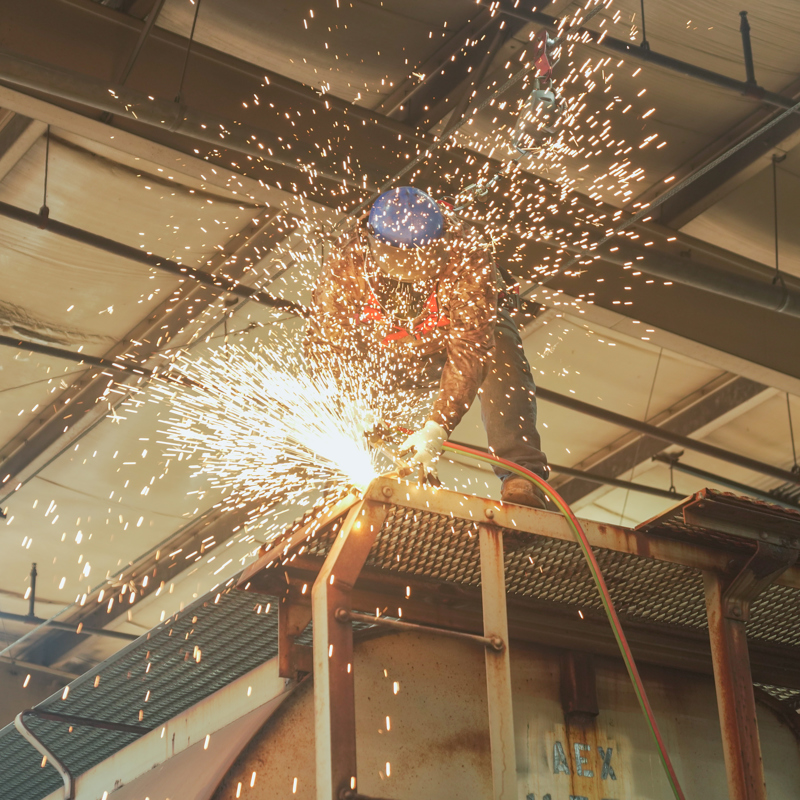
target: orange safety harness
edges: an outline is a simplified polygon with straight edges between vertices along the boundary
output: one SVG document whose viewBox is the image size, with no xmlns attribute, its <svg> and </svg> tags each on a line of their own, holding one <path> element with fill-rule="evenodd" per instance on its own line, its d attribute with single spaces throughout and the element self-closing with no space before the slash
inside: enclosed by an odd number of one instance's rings
<svg viewBox="0 0 800 800">
<path fill-rule="evenodd" d="M 381 340 L 381 345 L 386 346 L 392 342 L 408 338 L 412 338 L 419 342 L 423 336 L 438 328 L 449 325 L 449 320 L 444 313 L 440 313 L 436 290 L 434 290 L 426 301 L 424 310 L 418 322 L 409 329 L 392 320 L 393 330 Z M 370 293 L 359 315 L 359 322 L 384 322 L 388 317 L 380 304 L 376 295 L 370 287 Z"/>
</svg>

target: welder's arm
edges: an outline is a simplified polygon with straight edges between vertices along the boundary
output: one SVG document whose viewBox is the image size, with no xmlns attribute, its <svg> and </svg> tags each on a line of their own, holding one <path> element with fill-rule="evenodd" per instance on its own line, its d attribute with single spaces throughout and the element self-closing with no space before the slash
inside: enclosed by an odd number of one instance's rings
<svg viewBox="0 0 800 800">
<path fill-rule="evenodd" d="M 449 435 L 471 405 L 486 375 L 488 356 L 494 344 L 494 331 L 497 313 L 497 293 L 494 266 L 487 254 L 474 255 L 469 269 L 465 269 L 457 282 L 448 311 L 450 322 L 450 332 L 447 347 L 447 361 L 442 373 L 439 395 L 434 403 L 430 419 L 444 427 Z"/>
<path fill-rule="evenodd" d="M 359 295 L 358 276 L 350 257 L 342 250 L 334 250 L 327 260 L 313 290 L 309 317 L 306 327 L 304 347 L 308 365 L 330 364 L 330 359 L 337 359 L 345 355 L 357 324 L 357 304 L 356 299 Z"/>
</svg>

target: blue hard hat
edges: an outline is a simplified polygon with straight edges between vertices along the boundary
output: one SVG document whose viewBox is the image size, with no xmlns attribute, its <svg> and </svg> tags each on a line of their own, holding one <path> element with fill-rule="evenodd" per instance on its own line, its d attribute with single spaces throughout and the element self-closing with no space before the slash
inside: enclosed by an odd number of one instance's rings
<svg viewBox="0 0 800 800">
<path fill-rule="evenodd" d="M 444 227 L 444 217 L 437 203 L 426 193 L 414 187 L 404 186 L 386 191 L 374 201 L 368 219 L 369 227 L 375 239 L 395 247 L 408 249 L 427 245 L 443 237 Z"/>
</svg>

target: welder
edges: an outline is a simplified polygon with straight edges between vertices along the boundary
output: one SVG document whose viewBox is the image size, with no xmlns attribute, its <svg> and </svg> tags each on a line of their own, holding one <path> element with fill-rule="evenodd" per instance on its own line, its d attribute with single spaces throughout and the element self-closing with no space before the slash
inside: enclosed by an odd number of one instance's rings
<svg viewBox="0 0 800 800">
<path fill-rule="evenodd" d="M 535 386 L 516 323 L 507 309 L 498 307 L 498 278 L 493 256 L 477 229 L 462 222 L 420 189 L 406 185 L 384 192 L 372 204 L 366 223 L 360 223 L 336 242 L 314 288 L 306 337 L 307 353 L 315 363 L 359 363 L 363 369 L 383 376 L 387 391 L 412 389 L 420 398 L 434 391 L 434 403 L 425 423 L 402 443 L 398 450 L 433 476 L 443 446 L 478 394 L 490 451 L 547 478 L 547 467 L 536 425 Z M 502 501 L 545 508 L 544 496 L 527 480 L 498 467 L 494 470 L 502 481 Z"/>
</svg>

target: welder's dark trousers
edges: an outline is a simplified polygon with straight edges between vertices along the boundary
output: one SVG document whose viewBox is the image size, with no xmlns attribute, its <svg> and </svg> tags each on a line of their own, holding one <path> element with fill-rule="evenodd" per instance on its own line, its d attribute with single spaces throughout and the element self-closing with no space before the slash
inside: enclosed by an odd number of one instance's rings
<svg viewBox="0 0 800 800">
<path fill-rule="evenodd" d="M 495 336 L 495 347 L 490 357 L 487 375 L 479 391 L 482 418 L 490 452 L 515 463 L 547 479 L 546 457 L 541 450 L 540 438 L 536 425 L 537 418 L 536 389 L 529 363 L 525 355 L 518 327 L 506 309 L 499 309 Z M 433 388 L 438 384 L 445 361 L 445 356 L 431 358 L 423 370 L 425 389 Z M 506 468 L 494 467 L 495 473 L 503 480 L 511 474 Z"/>
</svg>

